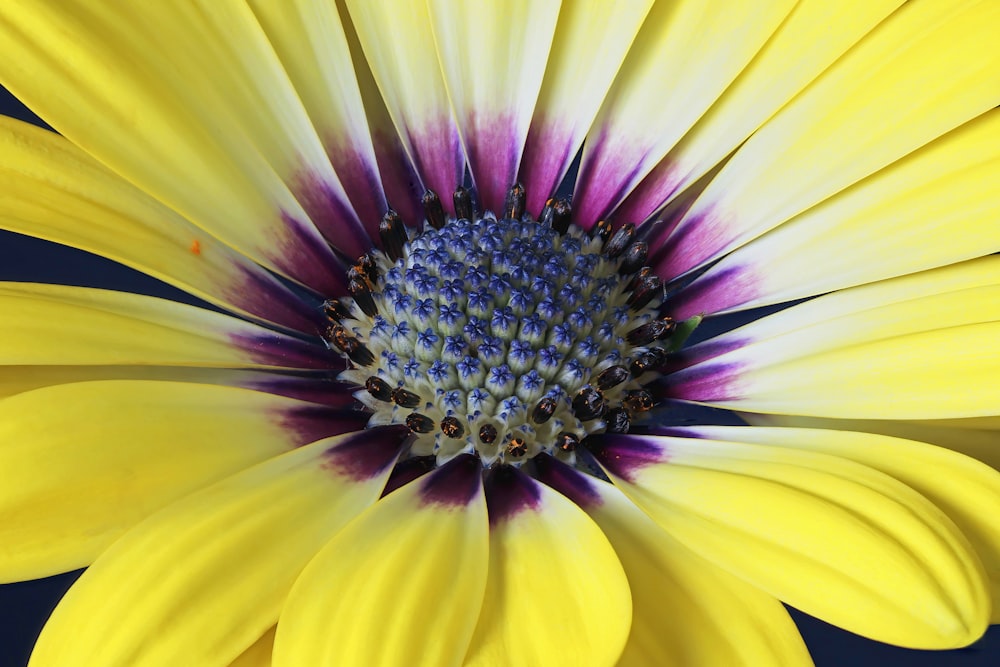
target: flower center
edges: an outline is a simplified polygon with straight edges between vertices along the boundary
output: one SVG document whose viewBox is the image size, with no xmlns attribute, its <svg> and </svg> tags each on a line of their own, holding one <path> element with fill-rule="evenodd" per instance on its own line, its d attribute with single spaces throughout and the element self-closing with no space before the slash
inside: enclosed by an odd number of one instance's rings
<svg viewBox="0 0 1000 667">
<path fill-rule="evenodd" d="M 601 224 L 589 235 L 570 222 L 567 202 L 550 202 L 537 222 L 523 212 L 523 188 L 513 187 L 503 216 L 473 214 L 466 191 L 456 193 L 457 219 L 446 218 L 433 192 L 424 197 L 428 223 L 422 231 L 408 230 L 391 210 L 382 221 L 383 251 L 373 250 L 348 272 L 353 300 L 329 303 L 327 312 L 340 322 L 332 324 L 327 338 L 354 363 L 341 377 L 362 387 L 355 396 L 372 412 L 368 425 L 405 424 L 414 434 L 410 457 L 435 457 L 438 465 L 460 453 L 476 453 L 486 467 L 498 462 L 518 465 L 543 452 L 573 464 L 578 443 L 590 433 L 625 432 L 653 406 L 652 396 L 641 387 L 666 357 L 658 342 L 673 336 L 677 325 L 668 317 L 657 317 L 664 296 L 661 282 L 644 265 L 647 245 L 633 240 L 634 226 L 626 225 L 612 235 L 610 226 Z"/>
</svg>

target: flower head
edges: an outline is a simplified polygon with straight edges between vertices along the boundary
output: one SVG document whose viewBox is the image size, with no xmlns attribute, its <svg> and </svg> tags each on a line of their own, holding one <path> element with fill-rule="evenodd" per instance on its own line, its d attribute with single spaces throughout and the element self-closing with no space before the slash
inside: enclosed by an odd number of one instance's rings
<svg viewBox="0 0 1000 667">
<path fill-rule="evenodd" d="M 809 664 L 809 656 L 781 601 L 866 637 L 913 648 L 963 647 L 984 633 L 1000 588 L 1000 483 L 995 454 L 975 444 L 995 438 L 998 313 L 997 156 L 1000 132 L 996 3 L 931 0 L 834 5 L 818 2 L 507 3 L 229 0 L 178 4 L 10 3 L 0 10 L 1 79 L 63 136 L 5 119 L 0 124 L 0 226 L 102 254 L 182 288 L 215 309 L 113 291 L 23 283 L 0 284 L 6 367 L 0 367 L 2 577 L 15 581 L 91 565 L 57 608 L 39 640 L 32 665 L 448 665 Z M 719 333 L 719 315 L 803 299 L 801 303 Z"/>
</svg>

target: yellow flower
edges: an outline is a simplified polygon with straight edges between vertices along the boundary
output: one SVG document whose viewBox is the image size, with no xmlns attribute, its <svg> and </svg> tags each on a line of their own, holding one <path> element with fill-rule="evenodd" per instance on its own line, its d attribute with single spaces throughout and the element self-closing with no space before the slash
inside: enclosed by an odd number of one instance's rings
<svg viewBox="0 0 1000 667">
<path fill-rule="evenodd" d="M 811 659 L 781 601 L 863 636 L 911 648 L 948 649 L 975 641 L 995 618 L 1000 588 L 1000 478 L 995 436 L 1000 405 L 1000 231 L 999 3 L 948 0 L 524 2 L 322 0 L 139 2 L 8 0 L 0 8 L 0 80 L 60 134 L 0 118 L 0 226 L 110 257 L 183 289 L 215 309 L 113 291 L 22 283 L 0 283 L 0 476 L 0 581 L 21 581 L 91 565 L 56 609 L 37 644 L 31 666 L 242 665 L 800 665 Z M 717 315 L 810 299 L 709 338 Z M 740 413 L 750 426 L 723 419 L 721 408 Z"/>
</svg>

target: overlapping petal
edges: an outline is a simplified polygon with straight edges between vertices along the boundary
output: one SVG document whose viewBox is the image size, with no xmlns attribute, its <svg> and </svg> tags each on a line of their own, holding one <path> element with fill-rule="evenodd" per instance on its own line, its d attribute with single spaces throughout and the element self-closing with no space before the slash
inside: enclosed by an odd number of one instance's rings
<svg viewBox="0 0 1000 667">
<path fill-rule="evenodd" d="M 662 527 L 695 552 L 792 606 L 866 637 L 911 648 L 951 648 L 966 645 L 984 633 L 990 614 L 987 579 L 977 555 L 955 525 L 926 498 L 888 475 L 852 461 L 817 452 L 716 440 L 667 437 L 611 436 L 598 453 L 599 460 L 619 488 Z"/>
<path fill-rule="evenodd" d="M 350 520 L 377 499 L 408 432 L 403 427 L 391 427 L 321 440 L 267 461 L 174 503 L 129 531 L 95 562 L 72 588 L 44 628 L 32 657 L 32 667 L 86 665 L 135 667 L 187 663 L 224 666 L 242 654 L 277 622 L 280 610 L 296 576 L 328 539 Z"/>
<path fill-rule="evenodd" d="M 6 582 L 40 577 L 85 566 L 132 525 L 169 502 L 246 467 L 322 436 L 353 430 L 359 426 L 357 419 L 295 400 L 245 389 L 196 384 L 136 380 L 72 383 L 30 391 L 0 401 L 0 457 L 5 480 L 0 492 L 0 579 Z"/>
</svg>

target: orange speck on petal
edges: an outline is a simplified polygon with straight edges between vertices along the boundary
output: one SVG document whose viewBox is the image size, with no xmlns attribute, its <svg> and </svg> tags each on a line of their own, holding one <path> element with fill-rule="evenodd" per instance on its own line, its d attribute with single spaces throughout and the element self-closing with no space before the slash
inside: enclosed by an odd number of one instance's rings
<svg viewBox="0 0 1000 667">
<path fill-rule="evenodd" d="M 190 252 L 195 255 L 201 255 L 201 246 L 199 240 L 193 239 L 189 247 Z"/>
</svg>

